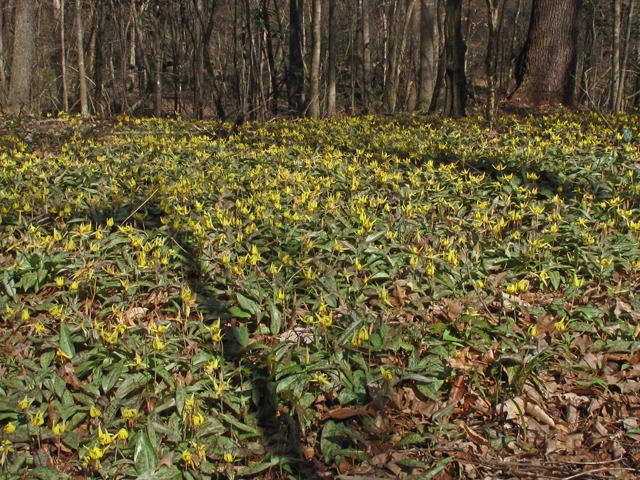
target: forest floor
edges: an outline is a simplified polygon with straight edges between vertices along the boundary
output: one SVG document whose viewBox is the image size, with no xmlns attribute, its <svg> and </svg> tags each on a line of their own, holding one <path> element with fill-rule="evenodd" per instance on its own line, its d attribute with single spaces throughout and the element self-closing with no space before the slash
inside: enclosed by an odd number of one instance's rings
<svg viewBox="0 0 640 480">
<path fill-rule="evenodd" d="M 640 148 L 637 117 L 602 118 L 590 113 L 503 118 L 491 129 L 479 119 L 448 121 L 429 116 L 369 117 L 248 124 L 235 131 L 231 125 L 173 120 L 53 118 L 4 124 L 0 132 L 0 479 L 78 480 L 88 478 L 157 480 L 227 478 L 451 479 L 456 478 L 636 478 L 640 470 L 640 347 L 639 248 Z"/>
</svg>

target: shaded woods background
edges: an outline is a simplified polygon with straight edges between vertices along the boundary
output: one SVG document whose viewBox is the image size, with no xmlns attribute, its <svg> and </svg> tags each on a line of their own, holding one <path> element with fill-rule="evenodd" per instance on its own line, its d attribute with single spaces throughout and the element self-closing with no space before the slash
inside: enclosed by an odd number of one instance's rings
<svg viewBox="0 0 640 480">
<path fill-rule="evenodd" d="M 634 0 L 400 0 L 151 0 L 142 2 L 138 0 L 0 0 L 0 103 L 5 113 L 70 111 L 84 114 L 181 115 L 237 122 L 306 115 L 313 117 L 407 111 L 441 111 L 448 116 L 462 116 L 473 102 L 491 119 L 502 102 L 508 100 L 522 107 L 560 103 L 617 112 L 637 108 L 640 97 L 638 14 Z"/>
</svg>

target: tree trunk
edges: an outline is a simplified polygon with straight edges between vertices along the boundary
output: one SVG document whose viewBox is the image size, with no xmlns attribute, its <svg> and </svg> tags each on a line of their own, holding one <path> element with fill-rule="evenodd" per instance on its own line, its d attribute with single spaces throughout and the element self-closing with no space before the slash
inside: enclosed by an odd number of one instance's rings
<svg viewBox="0 0 640 480">
<path fill-rule="evenodd" d="M 570 107 L 574 106 L 575 79 L 577 63 L 577 43 L 579 27 L 579 13 L 582 0 L 533 0 L 531 18 L 527 38 L 516 62 L 516 82 L 515 101 L 536 106 L 546 103 L 554 105 L 561 103 Z"/>
<path fill-rule="evenodd" d="M 612 7 L 613 19 L 613 44 L 612 48 L 611 89 L 610 105 L 612 111 L 616 114 L 618 113 L 616 109 L 617 103 L 617 96 L 620 79 L 620 43 L 621 21 L 622 0 L 614 0 Z"/>
<path fill-rule="evenodd" d="M 30 100 L 30 89 L 32 77 L 32 71 L 35 48 L 35 30 L 36 0 L 17 0 L 15 16 L 15 33 L 13 47 L 11 78 L 7 107 L 10 114 L 15 115 L 19 114 L 23 108 L 28 108 Z"/>
<path fill-rule="evenodd" d="M 261 12 L 265 30 L 267 50 L 267 56 L 270 74 L 271 84 L 271 93 L 270 98 L 272 115 L 277 116 L 278 112 L 278 102 L 279 90 L 277 74 L 277 69 L 274 54 L 272 35 L 269 18 L 268 0 L 262 0 L 262 5 Z M 278 13 L 276 9 L 276 16 Z"/>
<path fill-rule="evenodd" d="M 635 4 L 635 0 L 630 0 L 627 25 L 626 34 L 623 52 L 623 56 L 616 100 L 616 104 L 614 110 L 616 114 L 624 109 L 623 101 L 626 71 L 626 66 L 628 61 L 631 31 L 633 26 L 632 20 Z"/>
<path fill-rule="evenodd" d="M 486 118 L 489 121 L 492 129 L 497 107 L 496 102 L 496 61 L 497 33 L 498 11 L 496 0 L 486 0 L 488 12 L 488 30 L 487 49 L 485 61 L 487 79 L 488 85 L 487 89 Z"/>
<path fill-rule="evenodd" d="M 591 92 L 591 87 L 590 72 L 592 68 L 593 60 L 593 48 L 596 36 L 595 13 L 595 5 L 591 1 L 589 10 L 588 10 L 585 21 L 584 57 L 581 78 L 581 83 L 578 96 L 578 103 L 587 106 Z"/>
<path fill-rule="evenodd" d="M 288 92 L 290 108 L 300 114 L 304 109 L 304 62 L 302 54 L 302 26 L 303 0 L 290 0 L 290 32 L 288 85 Z"/>
<path fill-rule="evenodd" d="M 103 47 L 106 19 L 106 2 L 101 0 L 98 7 L 100 12 L 96 13 L 99 15 L 96 37 L 95 53 L 93 71 L 93 80 L 95 85 L 94 93 L 95 111 L 97 112 L 102 110 L 101 105 L 103 93 L 103 78 L 104 58 Z"/>
<path fill-rule="evenodd" d="M 5 21 L 5 15 L 3 11 L 0 11 L 0 105 L 4 105 L 6 96 L 6 75 L 5 54 L 6 56 L 5 47 L 4 37 Z M 0 5 L 4 11 L 4 3 L 4 2 L 1 2 Z"/>
<path fill-rule="evenodd" d="M 437 110 L 442 91 L 442 86 L 444 82 L 446 58 L 443 37 L 444 28 L 443 17 L 445 16 L 440 13 L 442 2 L 444 0 L 436 0 L 435 9 L 437 21 L 435 25 L 437 28 L 437 58 L 438 56 L 436 77 L 433 94 L 431 100 L 429 111 L 433 111 Z"/>
<path fill-rule="evenodd" d="M 421 0 L 420 19 L 420 58 L 419 75 L 418 98 L 418 109 L 424 111 L 428 110 L 430 105 L 434 89 L 434 74 L 433 69 L 434 47 L 434 5 L 433 0 Z"/>
<path fill-rule="evenodd" d="M 365 110 L 368 114 L 371 109 L 371 59 L 370 16 L 370 5 L 369 0 L 362 0 L 362 30 L 363 52 L 362 64 L 363 66 L 363 94 Z"/>
<path fill-rule="evenodd" d="M 319 97 L 320 73 L 321 47 L 322 38 L 321 37 L 321 22 L 322 18 L 321 14 L 322 0 L 313 0 L 312 5 L 312 55 L 310 79 L 309 117 L 316 119 L 320 117 L 320 101 Z"/>
<path fill-rule="evenodd" d="M 329 0 L 329 31 L 328 54 L 328 83 L 327 106 L 327 116 L 332 117 L 336 115 L 336 49 L 336 32 L 337 28 L 336 23 L 335 12 L 336 0 Z"/>
<path fill-rule="evenodd" d="M 515 65 L 516 63 L 514 59 L 516 58 L 515 51 L 515 44 L 518 32 L 518 28 L 519 20 L 522 8 L 522 1 L 518 0 L 514 20 L 514 24 L 511 39 L 509 51 L 508 71 L 507 76 L 507 82 L 506 91 L 509 92 L 511 80 L 514 78 Z"/>
<path fill-rule="evenodd" d="M 396 39 L 392 38 L 393 42 L 393 46 L 389 64 L 389 80 L 386 86 L 386 108 L 388 113 L 392 113 L 396 112 L 398 88 L 400 73 L 400 67 L 404 54 L 406 46 L 406 41 L 416 0 L 408 0 L 407 8 L 403 26 L 399 33 L 396 28 Z M 397 14 L 397 6 L 394 15 L 390 15 L 391 22 L 396 23 L 394 18 Z"/>
<path fill-rule="evenodd" d="M 56 24 L 56 42 L 60 42 L 58 46 L 59 52 L 56 56 L 60 66 L 59 71 L 59 78 L 60 84 L 59 89 L 59 99 L 62 111 L 67 112 L 68 110 L 68 87 L 66 65 L 65 30 L 64 26 L 65 22 L 65 18 L 64 1 L 58 0 L 53 0 L 54 17 Z"/>
<path fill-rule="evenodd" d="M 158 117 L 162 116 L 162 56 L 162 40 L 161 33 L 164 29 L 164 26 L 161 26 L 162 20 L 162 13 L 159 8 L 156 15 L 156 25 L 154 38 L 155 70 L 154 97 L 154 116 Z"/>
<path fill-rule="evenodd" d="M 447 0 L 446 7 L 445 28 L 446 80 L 446 96 L 444 112 L 444 117 L 453 117 L 455 118 L 465 116 L 466 101 L 467 97 L 465 67 L 466 45 L 462 37 L 461 14 L 462 0 Z"/>
<path fill-rule="evenodd" d="M 193 34 L 194 44 L 194 71 L 195 75 L 194 94 L 194 115 L 196 119 L 202 120 L 204 113 L 204 95 L 203 91 L 204 83 L 204 58 L 203 25 L 203 21 L 204 11 L 203 0 L 196 0 L 195 5 L 197 12 L 198 19 L 194 23 L 194 30 Z"/>
<path fill-rule="evenodd" d="M 89 109 L 87 87 L 83 40 L 84 35 L 83 32 L 82 5 L 82 0 L 76 0 L 76 21 L 77 43 L 79 87 L 80 93 L 81 114 L 83 118 L 87 118 L 89 115 Z"/>
</svg>

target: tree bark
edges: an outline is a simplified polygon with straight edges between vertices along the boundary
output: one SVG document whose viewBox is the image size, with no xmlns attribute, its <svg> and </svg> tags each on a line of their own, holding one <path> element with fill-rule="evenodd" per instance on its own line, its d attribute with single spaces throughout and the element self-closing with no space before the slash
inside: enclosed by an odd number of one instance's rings
<svg viewBox="0 0 640 480">
<path fill-rule="evenodd" d="M 445 28 L 446 80 L 446 96 L 444 112 L 444 117 L 453 117 L 455 118 L 465 116 L 467 94 L 466 85 L 465 62 L 466 50 L 467 48 L 462 36 L 461 15 L 462 0 L 447 0 L 446 7 Z"/>
<path fill-rule="evenodd" d="M 488 85 L 487 90 L 486 117 L 492 128 L 497 108 L 496 99 L 496 60 L 498 9 L 496 0 L 486 0 L 488 12 L 488 30 L 487 49 L 485 61 L 487 79 Z"/>
<path fill-rule="evenodd" d="M 156 25 L 154 38 L 155 70 L 154 97 L 154 116 L 159 118 L 162 114 L 162 59 L 163 55 L 162 48 L 162 40 L 161 33 L 164 29 L 164 26 L 161 26 L 163 16 L 159 6 L 156 15 Z"/>
<path fill-rule="evenodd" d="M 271 82 L 271 93 L 270 98 L 272 115 L 277 116 L 278 112 L 278 104 L 279 90 L 276 64 L 275 60 L 271 28 L 269 19 L 268 0 L 262 0 L 262 6 L 261 10 L 265 31 L 267 50 L 267 56 Z M 276 16 L 278 13 L 276 9 Z"/>
<path fill-rule="evenodd" d="M 103 78 L 104 58 L 103 47 L 106 18 L 106 2 L 101 0 L 98 7 L 100 11 L 96 14 L 99 15 L 96 37 L 95 53 L 93 71 L 93 80 L 95 85 L 94 93 L 95 111 L 97 112 L 101 110 L 101 105 L 103 93 Z"/>
<path fill-rule="evenodd" d="M 363 56 L 362 60 L 363 70 L 363 92 L 364 104 L 366 112 L 369 113 L 371 108 L 371 59 L 370 16 L 369 12 L 370 8 L 369 0 L 362 0 L 362 26 Z"/>
<path fill-rule="evenodd" d="M 635 0 L 630 0 L 629 6 L 627 26 L 624 46 L 623 51 L 623 56 L 616 100 L 616 104 L 614 110 L 616 114 L 624 108 L 623 102 L 626 70 L 626 66 L 628 61 L 631 31 L 633 26 L 632 22 L 635 4 Z"/>
<path fill-rule="evenodd" d="M 76 0 L 76 22 L 77 44 L 79 86 L 80 94 L 81 114 L 83 118 L 87 118 L 89 115 L 89 110 L 86 75 L 83 40 L 84 34 L 83 30 L 82 7 L 82 0 Z"/>
<path fill-rule="evenodd" d="M 585 23 L 584 56 L 581 78 L 581 83 L 578 96 L 578 103 L 586 106 L 589 101 L 591 93 L 591 77 L 590 72 L 592 68 L 593 60 L 593 48 L 596 36 L 595 13 L 595 6 L 593 2 L 589 2 L 591 7 L 586 14 Z"/>
<path fill-rule="evenodd" d="M 434 5 L 433 0 L 421 0 L 420 17 L 420 58 L 419 75 L 418 98 L 418 109 L 424 111 L 428 110 L 431 103 L 431 99 L 433 95 L 434 85 L 433 58 L 434 58 Z"/>
<path fill-rule="evenodd" d="M 616 114 L 618 113 L 616 109 L 617 103 L 617 96 L 620 79 L 620 44 L 621 18 L 622 0 L 614 0 L 612 7 L 613 20 L 612 57 L 611 93 L 610 102 L 611 110 Z"/>
<path fill-rule="evenodd" d="M 194 38 L 194 71 L 195 75 L 194 92 L 194 117 L 202 121 L 204 113 L 204 95 L 203 91 L 204 85 L 204 55 L 203 28 L 203 21 L 204 11 L 203 0 L 195 0 L 195 5 L 197 16 L 197 20 L 194 25 L 193 40 Z"/>
<path fill-rule="evenodd" d="M 577 43 L 579 27 L 579 16 L 582 0 L 533 0 L 531 17 L 526 41 L 517 59 L 515 72 L 516 82 L 516 90 L 511 96 L 515 96 L 515 101 L 525 104 L 538 106 L 544 103 L 555 105 L 561 103 L 569 107 L 574 107 L 575 78 L 577 63 Z"/>
<path fill-rule="evenodd" d="M 320 71 L 321 49 L 322 38 L 321 37 L 321 14 L 322 0 L 313 0 L 312 5 L 312 56 L 310 78 L 310 87 L 309 110 L 308 112 L 310 117 L 316 119 L 320 117 L 320 93 L 319 89 L 320 83 Z"/>
<path fill-rule="evenodd" d="M 336 0 L 329 0 L 329 30 L 328 53 L 328 82 L 327 105 L 327 116 L 332 117 L 336 115 L 336 75 L 337 71 L 336 64 L 336 29 L 337 31 L 335 12 Z"/>
<path fill-rule="evenodd" d="M 396 111 L 399 79 L 400 75 L 400 66 L 405 53 L 406 41 L 416 0 L 408 0 L 406 12 L 402 29 L 399 33 L 396 29 L 396 39 L 392 38 L 393 42 L 392 50 L 389 62 L 389 79 L 386 85 L 386 109 L 388 113 L 393 113 Z M 397 6 L 394 15 L 390 15 L 391 22 L 395 23 L 395 16 L 397 16 Z"/>
<path fill-rule="evenodd" d="M 288 86 L 289 105 L 292 110 L 300 114 L 304 109 L 304 62 L 302 54 L 302 24 L 303 0 L 290 0 L 290 32 Z"/>
<path fill-rule="evenodd" d="M 68 109 L 68 87 L 66 65 L 65 30 L 64 26 L 65 22 L 64 0 L 53 0 L 53 5 L 54 17 L 56 24 L 56 42 L 60 42 L 57 48 L 60 52 L 56 56 L 60 66 L 59 71 L 60 86 L 59 87 L 59 98 L 61 110 L 67 113 Z"/>
<path fill-rule="evenodd" d="M 13 115 L 19 114 L 23 108 L 28 108 L 30 101 L 30 89 L 32 77 L 32 71 L 35 48 L 35 30 L 36 0 L 18 0 L 16 5 L 15 20 L 15 33 L 14 37 L 10 84 L 7 109 L 9 113 Z"/>
</svg>

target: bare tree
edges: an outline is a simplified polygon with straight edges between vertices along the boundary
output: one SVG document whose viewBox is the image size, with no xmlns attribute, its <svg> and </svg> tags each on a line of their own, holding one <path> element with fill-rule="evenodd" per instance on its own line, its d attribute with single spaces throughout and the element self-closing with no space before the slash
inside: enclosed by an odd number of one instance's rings
<svg viewBox="0 0 640 480">
<path fill-rule="evenodd" d="M 369 0 L 361 0 L 362 10 L 362 49 L 363 55 L 362 59 L 363 73 L 363 89 L 364 105 L 367 112 L 371 109 L 371 47 L 370 24 L 370 5 Z"/>
<path fill-rule="evenodd" d="M 18 115 L 23 108 L 28 108 L 30 101 L 30 92 L 35 45 L 35 30 L 36 0 L 18 0 L 16 4 L 15 23 L 15 32 L 12 55 L 11 78 L 7 106 L 9 114 Z"/>
<path fill-rule="evenodd" d="M 630 37 L 633 25 L 632 21 L 635 4 L 635 0 L 630 0 L 628 13 L 628 17 L 625 40 L 623 52 L 623 60 L 622 60 L 620 76 L 618 84 L 618 88 L 616 96 L 616 102 L 614 110 L 614 114 L 620 112 L 623 107 L 623 102 L 626 71 L 626 67 L 629 55 Z"/>
<path fill-rule="evenodd" d="M 621 18 L 622 0 L 614 0 L 612 7 L 613 21 L 613 36 L 611 74 L 611 91 L 610 100 L 611 109 L 614 113 L 618 113 L 616 108 L 618 103 L 617 98 L 618 89 L 620 81 L 620 45 L 621 23 Z"/>
<path fill-rule="evenodd" d="M 76 0 L 76 23 L 77 43 L 78 65 L 78 77 L 80 94 L 81 114 L 83 118 L 87 118 L 89 115 L 89 107 L 88 100 L 87 85 L 83 43 L 84 39 L 82 9 L 82 0 Z"/>
<path fill-rule="evenodd" d="M 434 88 L 434 71 L 433 67 L 434 49 L 434 4 L 433 0 L 421 0 L 420 17 L 420 61 L 419 76 L 418 99 L 418 109 L 424 111 L 429 109 Z"/>
<path fill-rule="evenodd" d="M 336 115 L 336 32 L 337 28 L 336 23 L 336 13 L 335 15 L 336 0 L 329 0 L 329 31 L 328 54 L 328 82 L 327 105 L 327 115 L 331 117 Z"/>
<path fill-rule="evenodd" d="M 303 0 L 290 0 L 290 26 L 289 49 L 289 67 L 287 83 L 290 108 L 300 114 L 304 108 L 304 61 L 302 53 L 302 24 Z"/>
<path fill-rule="evenodd" d="M 445 105 L 443 114 L 448 117 L 461 117 L 466 115 L 466 102 L 467 96 L 465 66 L 465 57 L 467 48 L 462 36 L 461 16 L 462 0 L 447 0 L 446 7 L 445 28 L 446 80 L 446 90 Z"/>
<path fill-rule="evenodd" d="M 322 16 L 321 14 L 322 0 L 313 0 L 312 5 L 312 57 L 310 77 L 309 115 L 312 118 L 319 118 L 320 114 L 320 101 L 319 97 L 320 73 L 321 47 L 322 40 L 321 35 L 321 26 Z"/>
<path fill-rule="evenodd" d="M 487 79 L 488 83 L 487 90 L 486 117 L 492 127 L 497 107 L 496 96 L 496 64 L 497 58 L 496 54 L 497 46 L 497 33 L 498 11 L 497 0 L 486 0 L 488 12 L 488 34 L 487 49 L 485 61 Z"/>
<path fill-rule="evenodd" d="M 578 18 L 582 0 L 533 0 L 531 17 L 526 41 L 516 63 L 516 91 L 510 96 L 521 102 L 533 105 L 539 105 L 543 103 L 555 104 L 562 103 L 570 107 L 574 105 L 575 78 L 577 63 L 577 42 L 579 27 Z"/>
</svg>

